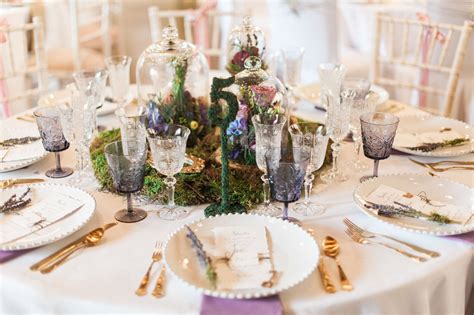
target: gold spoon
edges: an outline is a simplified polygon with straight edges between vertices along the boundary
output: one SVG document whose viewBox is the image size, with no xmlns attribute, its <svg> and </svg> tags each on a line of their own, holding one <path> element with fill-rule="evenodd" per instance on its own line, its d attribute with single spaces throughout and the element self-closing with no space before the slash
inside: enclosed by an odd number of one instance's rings
<svg viewBox="0 0 474 315">
<path fill-rule="evenodd" d="M 48 273 L 52 271 L 65 262 L 69 256 L 80 248 L 89 247 L 95 246 L 102 238 L 105 232 L 106 228 L 101 228 L 97 229 L 88 234 L 81 243 L 80 243 L 72 250 L 66 255 L 65 255 L 58 260 L 53 264 L 47 267 L 43 268 L 40 269 L 40 272 L 44 274 Z"/>
<path fill-rule="evenodd" d="M 351 291 L 353 288 L 343 270 L 338 260 L 337 261 L 337 256 L 340 252 L 340 248 L 338 243 L 336 239 L 335 239 L 330 236 L 326 236 L 322 244 L 325 255 L 332 258 L 336 261 L 338 267 L 340 279 L 342 287 L 342 289 L 347 291 Z"/>
</svg>

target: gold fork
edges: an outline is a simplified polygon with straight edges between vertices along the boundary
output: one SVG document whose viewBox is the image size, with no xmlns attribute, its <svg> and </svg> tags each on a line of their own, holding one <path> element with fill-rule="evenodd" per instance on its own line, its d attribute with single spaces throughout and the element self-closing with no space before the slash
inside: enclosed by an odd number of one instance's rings
<svg viewBox="0 0 474 315">
<path fill-rule="evenodd" d="M 455 165 L 474 165 L 474 161 L 454 161 L 450 160 L 434 162 L 422 162 L 414 160 L 410 158 L 411 161 L 417 164 L 424 165 L 439 166 L 444 164 Z"/>
<path fill-rule="evenodd" d="M 156 283 L 155 287 L 152 293 L 152 295 L 156 297 L 157 298 L 162 298 L 160 297 L 164 296 L 164 289 L 166 278 L 166 266 L 163 266 L 158 279 Z"/>
<path fill-rule="evenodd" d="M 417 161 L 412 159 L 409 159 L 409 160 L 418 165 L 426 167 L 434 171 L 438 172 L 442 172 L 450 170 L 474 170 L 474 167 L 460 166 L 451 166 L 443 168 L 436 167 L 431 164 Z M 469 164 L 461 164 L 464 165 L 471 165 Z"/>
<path fill-rule="evenodd" d="M 345 232 L 351 239 L 358 243 L 363 244 L 375 244 L 383 246 L 393 250 L 397 252 L 418 262 L 425 262 L 427 259 L 423 257 L 417 256 L 397 248 L 381 242 L 371 241 L 370 241 L 366 238 L 362 237 L 361 235 L 354 231 L 347 229 L 346 228 Z"/>
<path fill-rule="evenodd" d="M 152 255 L 152 261 L 147 270 L 146 273 L 142 279 L 138 289 L 135 291 L 136 295 L 140 296 L 144 296 L 147 292 L 147 288 L 149 281 L 152 268 L 155 263 L 160 261 L 162 257 L 162 242 L 156 242 L 155 245 L 154 251 Z"/>
</svg>

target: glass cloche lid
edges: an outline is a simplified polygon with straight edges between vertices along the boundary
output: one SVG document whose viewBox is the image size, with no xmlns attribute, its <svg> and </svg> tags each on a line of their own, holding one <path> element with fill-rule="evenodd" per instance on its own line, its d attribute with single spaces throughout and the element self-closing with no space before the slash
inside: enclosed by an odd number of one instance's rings
<svg viewBox="0 0 474 315">
<path fill-rule="evenodd" d="M 262 68 L 266 70 L 266 65 L 263 63 L 266 46 L 265 45 L 265 37 L 264 33 L 260 28 L 253 25 L 250 16 L 245 16 L 241 25 L 235 27 L 230 33 L 228 41 L 227 52 L 228 62 L 226 68 L 232 75 L 234 75 L 245 69 L 244 63 L 247 58 L 251 56 L 259 57 L 262 62 Z"/>
<path fill-rule="evenodd" d="M 188 142 L 191 146 L 195 143 L 197 138 L 203 137 L 209 129 L 209 122 L 207 116 L 207 110 L 209 103 L 209 71 L 206 57 L 193 45 L 178 38 L 178 32 L 175 26 L 167 26 L 162 33 L 162 40 L 147 47 L 138 60 L 136 72 L 139 102 L 146 105 L 150 113 L 148 122 L 151 128 L 165 128 L 169 124 L 181 124 L 191 129 L 191 134 Z"/>
</svg>

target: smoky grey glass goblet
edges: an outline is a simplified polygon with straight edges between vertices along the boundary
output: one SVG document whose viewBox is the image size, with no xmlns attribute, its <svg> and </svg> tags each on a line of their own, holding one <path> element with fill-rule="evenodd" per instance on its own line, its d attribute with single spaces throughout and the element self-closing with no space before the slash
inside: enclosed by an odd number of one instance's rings
<svg viewBox="0 0 474 315">
<path fill-rule="evenodd" d="M 387 159 L 390 155 L 397 128 L 399 122 L 399 118 L 391 114 L 376 112 L 371 113 L 367 113 L 360 116 L 362 138 L 364 154 L 367 158 L 374 160 L 373 176 L 363 176 L 360 180 L 361 182 L 374 177 L 378 177 L 378 168 L 380 160 Z"/>
<path fill-rule="evenodd" d="M 284 204 L 282 216 L 280 218 L 291 222 L 299 224 L 299 220 L 288 215 L 289 207 L 290 203 L 298 201 L 300 197 L 310 157 L 310 150 L 302 149 L 303 150 L 293 151 L 293 155 L 289 158 L 277 159 L 274 158 L 274 153 L 271 149 L 266 153 L 267 167 L 271 194 L 273 199 L 283 203 Z"/>
<path fill-rule="evenodd" d="M 65 138 L 60 118 L 60 112 L 58 108 L 54 107 L 44 107 L 36 110 L 34 114 L 39 132 L 41 136 L 44 149 L 55 154 L 56 168 L 46 171 L 46 176 L 53 178 L 62 178 L 71 175 L 74 171 L 70 168 L 61 167 L 60 152 L 69 149 L 70 144 Z"/>
<path fill-rule="evenodd" d="M 133 207 L 131 194 L 142 189 L 144 181 L 144 177 L 146 156 L 146 148 L 137 143 L 133 145 L 129 145 L 125 152 L 121 141 L 117 141 L 109 144 L 104 148 L 104 151 L 112 178 L 114 188 L 119 192 L 127 195 L 127 208 L 119 211 L 115 215 L 115 219 L 121 222 L 131 223 L 140 221 L 147 217 L 147 212 L 141 209 Z"/>
</svg>

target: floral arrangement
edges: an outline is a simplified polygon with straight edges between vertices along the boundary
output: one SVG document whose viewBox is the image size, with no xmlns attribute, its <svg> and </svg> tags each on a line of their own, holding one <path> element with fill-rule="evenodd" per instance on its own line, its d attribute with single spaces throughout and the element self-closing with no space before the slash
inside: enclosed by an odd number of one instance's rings
<svg viewBox="0 0 474 315">
<path fill-rule="evenodd" d="M 265 49 L 265 46 L 261 51 L 258 47 L 258 38 L 256 34 L 247 34 L 247 43 L 243 45 L 239 39 L 233 45 L 233 46 L 237 52 L 233 56 L 229 61 L 226 68 L 232 76 L 240 72 L 245 69 L 244 64 L 245 60 L 249 57 L 253 56 L 261 58 L 263 61 L 262 57 Z M 262 70 L 267 68 L 266 64 L 262 63 Z"/>
<path fill-rule="evenodd" d="M 235 120 L 231 122 L 225 133 L 229 138 L 228 144 L 229 158 L 241 164 L 248 165 L 256 165 L 255 154 L 255 131 L 251 119 L 254 115 L 263 113 L 274 114 L 282 113 L 281 97 L 276 88 L 272 86 L 248 85 L 241 85 L 240 89 L 239 108 Z"/>
<path fill-rule="evenodd" d="M 188 141 L 188 147 L 196 145 L 198 139 L 202 139 L 210 130 L 210 124 L 207 116 L 208 106 L 207 96 L 193 97 L 189 91 L 185 89 L 185 83 L 188 66 L 188 61 L 187 57 L 175 57 L 172 61 L 175 71 L 174 77 L 169 92 L 165 95 L 153 95 L 147 104 L 149 110 L 148 127 L 158 130 L 166 129 L 169 124 L 179 124 L 190 128 L 191 132 Z"/>
</svg>

